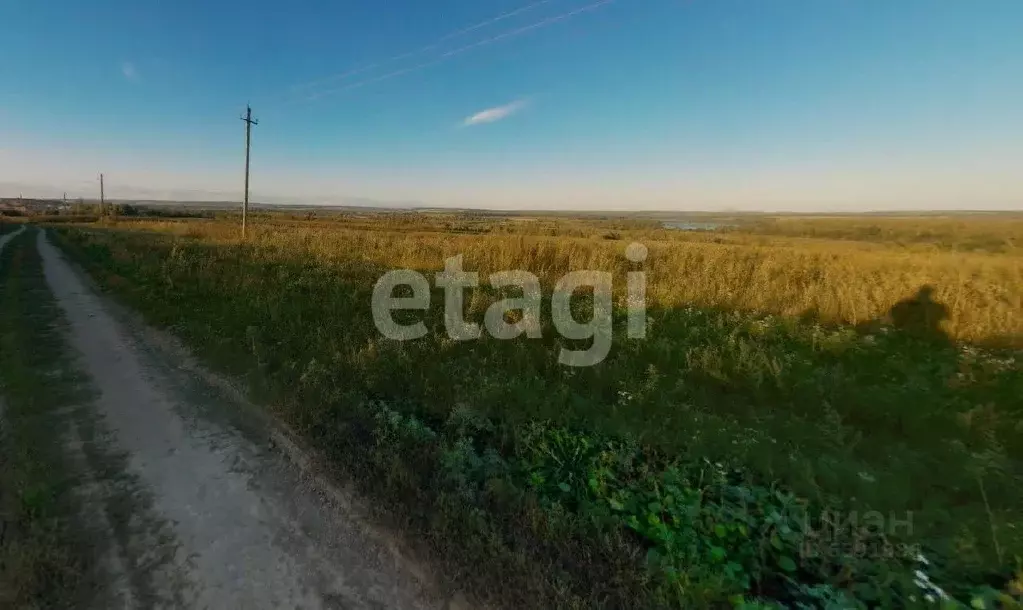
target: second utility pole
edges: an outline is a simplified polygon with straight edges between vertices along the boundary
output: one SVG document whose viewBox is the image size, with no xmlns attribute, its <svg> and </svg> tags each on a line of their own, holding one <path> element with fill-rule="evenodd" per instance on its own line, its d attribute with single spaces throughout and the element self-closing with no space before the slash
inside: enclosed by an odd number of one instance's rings
<svg viewBox="0 0 1023 610">
<path fill-rule="evenodd" d="M 251 107 L 247 106 L 246 116 L 241 118 L 246 124 L 246 138 L 244 195 L 242 213 L 242 238 L 244 239 L 246 235 L 246 230 L 247 214 L 249 199 L 249 177 L 251 126 L 258 125 L 258 121 L 252 118 Z"/>
</svg>

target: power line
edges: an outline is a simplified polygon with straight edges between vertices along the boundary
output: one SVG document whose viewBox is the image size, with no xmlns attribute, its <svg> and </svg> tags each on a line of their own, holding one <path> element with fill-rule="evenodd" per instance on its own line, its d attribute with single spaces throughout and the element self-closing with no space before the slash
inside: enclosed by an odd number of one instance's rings
<svg viewBox="0 0 1023 610">
<path fill-rule="evenodd" d="M 519 8 L 457 30 L 443 36 L 434 42 L 415 50 L 396 55 L 386 59 L 369 64 L 341 73 L 309 81 L 292 86 L 292 92 L 297 93 L 302 91 L 337 82 L 356 75 L 362 74 L 400 60 L 417 56 L 437 48 L 447 41 L 464 35 L 479 29 L 515 16 L 550 2 L 552 0 L 537 0 Z"/>
<path fill-rule="evenodd" d="M 437 58 L 433 60 L 395 71 L 310 95 L 308 99 L 318 99 L 328 95 L 340 93 L 407 74 L 442 63 L 451 58 L 479 47 L 485 46 L 563 21 L 583 13 L 592 11 L 614 2 L 614 0 L 598 0 L 598 1 L 564 13 L 484 39 L 444 53 Z"/>
</svg>

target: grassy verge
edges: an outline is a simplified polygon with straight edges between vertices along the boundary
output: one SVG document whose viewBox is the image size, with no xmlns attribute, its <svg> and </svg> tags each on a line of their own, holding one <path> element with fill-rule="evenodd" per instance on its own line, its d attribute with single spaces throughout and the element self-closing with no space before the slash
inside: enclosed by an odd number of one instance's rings
<svg viewBox="0 0 1023 610">
<path fill-rule="evenodd" d="M 34 245 L 35 233 L 30 231 L 8 244 L 0 257 L 0 394 L 2 433 L 0 445 L 0 607 L 19 608 L 72 607 L 90 587 L 88 545 L 73 518 L 78 512 L 73 490 L 77 480 L 63 453 L 64 416 L 59 411 L 81 402 L 79 387 L 66 366 L 65 346 L 55 327 L 59 314 L 42 276 L 41 264 Z"/>
<path fill-rule="evenodd" d="M 17 230 L 22 224 L 19 222 L 17 222 L 10 218 L 0 218 L 0 235 L 11 233 Z"/>
<path fill-rule="evenodd" d="M 561 341 L 543 312 L 543 340 L 453 342 L 444 335 L 439 293 L 424 318 L 431 333 L 415 343 L 381 341 L 370 316 L 370 292 L 393 252 L 374 250 L 375 237 L 365 237 L 357 250 L 310 245 L 311 234 L 280 234 L 273 242 L 242 246 L 195 237 L 174 238 L 142 232 L 66 229 L 60 243 L 110 289 L 159 325 L 171 328 L 216 367 L 245 377 L 280 416 L 331 456 L 445 557 L 452 572 L 473 584 L 476 593 L 514 606 L 703 607 L 711 605 L 914 606 L 944 595 L 980 605 L 1013 588 L 1023 549 L 1023 427 L 1023 375 L 1017 355 L 958 346 L 939 332 L 860 331 L 791 318 L 664 303 L 650 309 L 651 331 L 646 341 L 617 341 L 608 359 L 596 367 L 575 370 L 556 364 Z M 472 292 L 468 318 L 478 320 L 497 293 Z M 536 247 L 532 261 L 563 265 L 561 254 Z M 489 241 L 471 246 L 484 253 Z"/>
</svg>

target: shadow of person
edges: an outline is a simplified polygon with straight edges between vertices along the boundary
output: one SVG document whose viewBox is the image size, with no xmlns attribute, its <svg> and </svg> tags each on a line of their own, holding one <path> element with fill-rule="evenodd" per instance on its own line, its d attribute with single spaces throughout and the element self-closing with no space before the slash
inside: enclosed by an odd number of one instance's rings
<svg viewBox="0 0 1023 610">
<path fill-rule="evenodd" d="M 903 300 L 897 303 L 889 310 L 887 318 L 892 326 L 916 337 L 946 342 L 950 342 L 950 338 L 941 327 L 941 322 L 950 318 L 948 307 L 934 299 L 934 287 L 929 285 L 923 285 L 914 296 Z"/>
</svg>

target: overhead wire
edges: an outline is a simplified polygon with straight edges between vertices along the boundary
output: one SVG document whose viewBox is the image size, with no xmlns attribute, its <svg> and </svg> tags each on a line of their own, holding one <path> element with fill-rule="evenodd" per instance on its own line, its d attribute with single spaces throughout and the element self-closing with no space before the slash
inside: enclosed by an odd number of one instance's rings
<svg viewBox="0 0 1023 610">
<path fill-rule="evenodd" d="M 291 87 L 292 92 L 298 92 L 341 81 L 356 75 L 362 74 L 398 61 L 418 56 L 441 47 L 446 42 L 483 28 L 516 16 L 551 2 L 553 0 L 535 0 L 535 1 L 515 9 L 459 29 L 445 35 L 433 42 L 417 49 L 392 56 L 388 58 L 355 68 L 342 73 L 336 74 L 297 84 Z"/>
<path fill-rule="evenodd" d="M 585 6 L 520 27 L 502 33 L 446 52 L 432 60 L 405 68 L 330 89 L 309 94 L 306 98 L 312 100 L 341 93 L 397 77 L 442 63 L 454 57 L 480 47 L 485 46 L 524 34 L 528 32 L 561 22 L 581 14 L 593 11 L 611 3 L 616 0 L 599 0 Z"/>
</svg>

